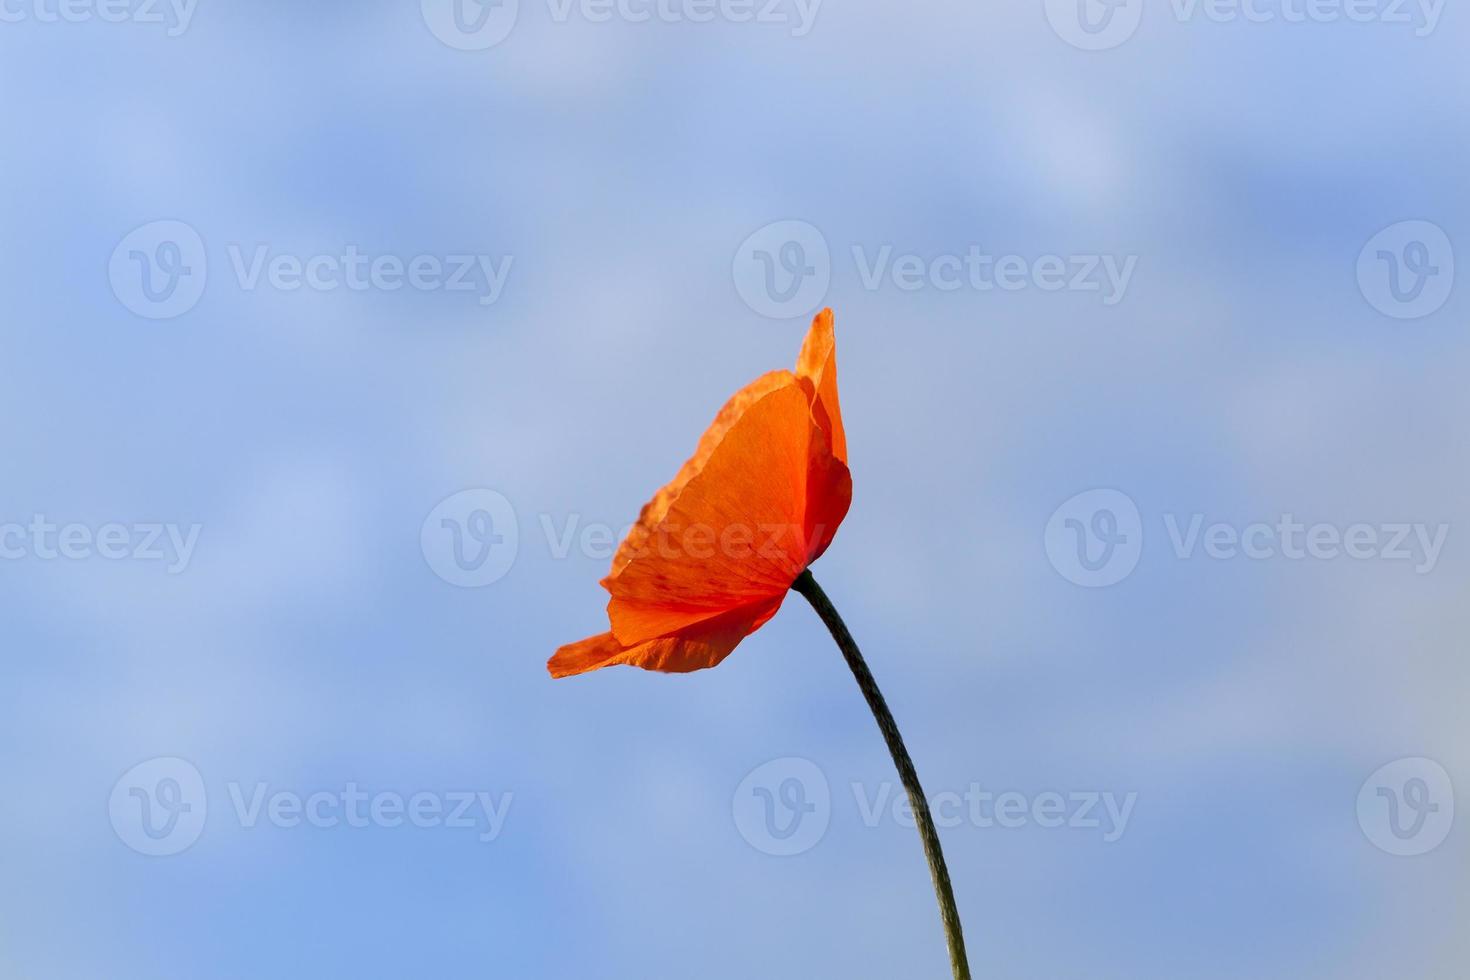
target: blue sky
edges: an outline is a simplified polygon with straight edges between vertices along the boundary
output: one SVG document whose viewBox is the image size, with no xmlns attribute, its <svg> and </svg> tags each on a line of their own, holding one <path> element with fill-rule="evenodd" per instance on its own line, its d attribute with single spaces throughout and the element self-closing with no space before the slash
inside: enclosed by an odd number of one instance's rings
<svg viewBox="0 0 1470 980">
<path fill-rule="evenodd" d="M 604 629 L 601 529 L 621 529 L 684 458 L 729 392 L 794 358 L 813 308 L 834 307 L 855 494 L 848 520 L 815 571 L 865 648 L 932 795 L 1012 794 L 1026 814 L 1003 827 L 956 804 L 942 833 L 978 977 L 1458 979 L 1466 961 L 1467 844 L 1453 789 L 1470 781 L 1466 734 L 1467 288 L 1450 274 L 1470 244 L 1463 18 L 1416 4 L 1395 24 L 1386 2 L 1294 20 L 1291 0 L 1234 8 L 1126 1 L 1087 51 L 1067 3 L 776 6 L 746 23 L 737 7 L 525 1 L 463 34 L 441 4 L 81 5 L 61 19 L 50 0 L 10 0 L 0 21 L 1 571 L 7 640 L 0 662 L 0 736 L 7 777 L 0 813 L 0 975 L 20 978 L 944 976 L 944 945 L 916 835 L 892 810 L 893 768 L 839 654 L 799 596 L 716 670 L 675 677 L 621 669 L 552 683 L 543 663 L 558 645 Z M 1098 488 L 1120 492 L 1127 567 L 1102 588 L 1065 558 L 1074 498 Z M 826 800 L 795 854 L 776 855 L 748 776 Z M 476 545 L 486 499 L 502 548 L 478 587 L 453 585 L 446 515 Z M 788 240 L 819 267 L 794 300 L 758 290 Z M 1281 523 L 1320 529 L 1315 553 L 1288 558 Z M 1062 798 L 1061 827 L 1037 817 L 1047 793 Z M 350 821 L 354 790 L 381 808 Z M 424 798 L 417 825 L 391 806 Z"/>
</svg>

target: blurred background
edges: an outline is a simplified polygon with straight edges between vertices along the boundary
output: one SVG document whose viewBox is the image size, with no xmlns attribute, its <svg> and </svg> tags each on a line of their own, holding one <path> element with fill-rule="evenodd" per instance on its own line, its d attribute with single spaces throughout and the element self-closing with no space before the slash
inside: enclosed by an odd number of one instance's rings
<svg viewBox="0 0 1470 980">
<path fill-rule="evenodd" d="M 835 308 L 855 503 L 817 575 L 865 648 L 936 805 L 977 977 L 1459 979 L 1469 958 L 1470 845 L 1455 797 L 1470 781 L 1467 721 L 1470 289 L 1454 272 L 1470 243 L 1465 12 L 1437 2 L 1034 0 L 1011 4 L 669 0 L 230 4 L 201 0 L 7 0 L 0 4 L 0 580 L 5 634 L 0 662 L 0 976 L 24 980 L 304 977 L 939 977 L 949 969 L 928 876 L 889 758 L 851 677 L 813 612 L 797 597 L 717 669 L 678 677 L 619 669 L 552 683 L 543 664 L 556 646 L 607 628 L 599 580 L 620 531 L 681 463 L 725 397 L 762 371 L 791 365 L 813 311 Z"/>
</svg>

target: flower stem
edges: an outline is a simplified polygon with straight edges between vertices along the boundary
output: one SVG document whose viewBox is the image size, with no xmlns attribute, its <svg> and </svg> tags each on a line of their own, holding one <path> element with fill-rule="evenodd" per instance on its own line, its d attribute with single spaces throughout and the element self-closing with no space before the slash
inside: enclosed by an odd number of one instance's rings
<svg viewBox="0 0 1470 980">
<path fill-rule="evenodd" d="M 792 584 L 792 589 L 806 598 L 830 631 L 854 676 L 876 720 L 906 790 L 921 838 L 940 909 L 954 980 L 970 980 L 971 976 L 965 950 L 961 924 L 950 879 L 928 803 L 913 764 L 891 712 L 856 643 L 829 598 L 807 569 Z"/>
</svg>

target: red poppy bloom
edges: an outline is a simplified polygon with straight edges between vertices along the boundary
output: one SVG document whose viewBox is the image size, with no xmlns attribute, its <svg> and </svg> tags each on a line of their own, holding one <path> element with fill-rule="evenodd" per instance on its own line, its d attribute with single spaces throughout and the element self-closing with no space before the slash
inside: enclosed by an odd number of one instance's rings
<svg viewBox="0 0 1470 980">
<path fill-rule="evenodd" d="M 793 372 L 778 369 L 755 380 L 730 398 L 700 440 L 695 453 L 646 506 L 613 557 L 610 573 L 601 583 L 611 595 L 607 608 L 611 631 L 559 648 L 547 664 L 552 677 L 568 676 L 622 663 L 665 672 L 686 672 L 714 666 L 775 614 L 795 580 L 830 544 L 851 503 L 851 484 L 837 390 L 833 316 L 830 308 L 815 316 Z"/>
</svg>

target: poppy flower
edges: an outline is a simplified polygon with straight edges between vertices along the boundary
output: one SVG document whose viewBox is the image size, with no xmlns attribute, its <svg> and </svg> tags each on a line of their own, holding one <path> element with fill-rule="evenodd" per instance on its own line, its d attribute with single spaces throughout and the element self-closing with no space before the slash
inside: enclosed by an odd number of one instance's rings
<svg viewBox="0 0 1470 980">
<path fill-rule="evenodd" d="M 565 677 L 621 663 L 663 672 L 685 672 L 716 666 L 746 637 L 769 621 L 798 577 L 826 550 L 847 512 L 852 490 L 837 388 L 833 313 L 827 308 L 814 318 L 793 371 L 772 371 L 751 382 L 729 400 L 700 439 L 695 453 L 643 509 L 614 555 L 610 572 L 601 582 L 611 596 L 607 609 L 611 630 L 559 648 L 547 664 L 552 677 Z"/>
<path fill-rule="evenodd" d="M 715 666 L 778 611 L 788 590 L 803 595 L 830 630 L 874 716 L 907 793 L 930 870 L 955 980 L 971 980 L 958 909 L 927 798 L 892 714 L 849 630 L 807 567 L 825 551 L 849 509 L 852 487 L 837 389 L 833 314 L 825 309 L 814 318 L 793 372 L 776 370 L 758 378 L 730 399 L 703 435 L 693 456 L 644 508 L 616 552 L 607 578 L 609 631 L 560 648 L 547 663 L 552 677 L 563 677 L 621 664 L 668 672 L 686 672 Z"/>
</svg>

